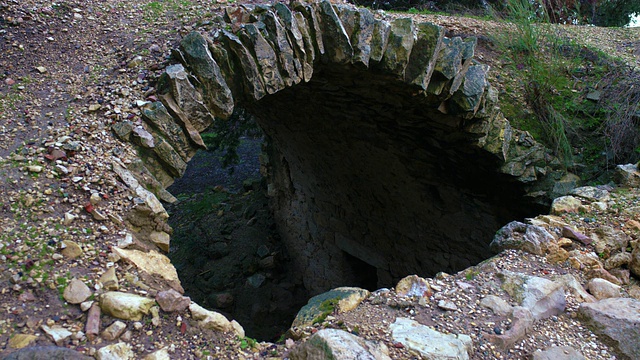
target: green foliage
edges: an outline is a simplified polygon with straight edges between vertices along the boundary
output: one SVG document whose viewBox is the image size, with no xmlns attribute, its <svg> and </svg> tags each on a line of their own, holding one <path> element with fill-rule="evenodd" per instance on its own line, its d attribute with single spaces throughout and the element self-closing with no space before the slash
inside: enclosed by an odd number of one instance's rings
<svg viewBox="0 0 640 360">
<path fill-rule="evenodd" d="M 323 312 L 315 318 L 313 319 L 312 323 L 314 324 L 321 323 L 325 320 L 327 316 L 331 315 L 335 310 L 335 308 L 337 305 L 340 299 L 332 298 L 324 301 L 320 304 L 319 309 Z"/>
<path fill-rule="evenodd" d="M 219 205 L 228 199 L 229 195 L 227 192 L 217 191 L 214 189 L 207 189 L 204 193 L 196 195 L 196 199 L 180 199 L 185 201 L 184 202 L 182 207 L 186 214 L 187 214 L 197 221 L 214 210 Z"/>
<path fill-rule="evenodd" d="M 258 344 L 257 340 L 249 337 L 245 337 L 241 339 L 240 340 L 240 348 L 243 350 L 245 350 L 249 348 L 254 348 Z"/>
</svg>

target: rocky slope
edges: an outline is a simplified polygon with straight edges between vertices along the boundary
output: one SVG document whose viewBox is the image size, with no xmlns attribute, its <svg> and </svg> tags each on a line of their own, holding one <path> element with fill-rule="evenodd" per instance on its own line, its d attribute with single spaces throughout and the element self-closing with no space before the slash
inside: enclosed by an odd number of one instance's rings
<svg viewBox="0 0 640 360">
<path fill-rule="evenodd" d="M 148 234 L 160 247 L 169 243 L 162 220 L 154 224 L 144 212 L 130 212 L 131 207 L 146 202 L 163 216 L 160 204 L 123 168 L 137 159 L 133 149 L 113 136 L 110 125 L 124 119 L 139 121 L 144 100 L 154 100 L 154 80 L 166 65 L 167 56 L 178 40 L 224 6 L 203 1 L 97 1 L 52 3 L 38 0 L 0 2 L 2 86 L 0 90 L 0 188 L 0 252 L 2 272 L 0 298 L 4 314 L 0 323 L 0 354 L 11 359 L 36 353 L 43 357 L 64 356 L 106 358 L 315 358 L 321 349 L 331 348 L 336 358 L 347 358 L 346 351 L 364 351 L 370 358 L 419 359 L 423 351 L 447 352 L 458 358 L 522 358 L 554 346 L 562 346 L 561 355 L 546 355 L 548 359 L 575 356 L 575 351 L 590 359 L 638 358 L 638 254 L 638 193 L 635 188 L 614 190 L 611 194 L 590 189 L 556 204 L 556 216 L 539 217 L 526 225 L 512 225 L 513 233 L 504 239 L 524 239 L 525 250 L 507 250 L 479 265 L 454 275 L 442 274 L 433 279 L 408 278 L 394 289 L 369 293 L 352 289 L 326 295 L 301 313 L 285 342 L 270 344 L 244 339 L 241 325 L 191 302 L 179 293 L 182 289 L 174 269 L 160 253 L 139 251 L 130 233 L 132 227 L 156 229 Z M 428 349 L 429 335 L 447 339 L 452 348 Z M 438 18 L 441 25 L 459 28 L 466 20 Z M 636 169 L 630 169 L 628 183 L 638 186 Z M 634 32 L 619 30 L 623 38 L 632 37 Z M 475 19 L 471 27 L 477 32 L 483 28 Z M 635 42 L 616 37 L 626 44 Z"/>
</svg>

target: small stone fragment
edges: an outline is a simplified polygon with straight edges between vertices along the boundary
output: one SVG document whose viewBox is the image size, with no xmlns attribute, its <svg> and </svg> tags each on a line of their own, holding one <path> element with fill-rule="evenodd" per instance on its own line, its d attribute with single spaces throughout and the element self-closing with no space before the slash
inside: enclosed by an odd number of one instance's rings
<svg viewBox="0 0 640 360">
<path fill-rule="evenodd" d="M 92 295 L 91 291 L 87 285 L 82 281 L 78 279 L 74 278 L 69 283 L 65 289 L 63 293 L 63 297 L 68 303 L 75 304 L 79 304 L 83 302 L 88 299 Z"/>
<path fill-rule="evenodd" d="M 134 359 L 135 355 L 130 345 L 124 342 L 120 342 L 115 344 L 105 346 L 101 348 L 97 351 L 95 356 L 97 360 L 127 360 Z"/>
<path fill-rule="evenodd" d="M 141 296 L 133 294 L 112 291 L 105 293 L 100 296 L 100 307 L 103 312 L 109 315 L 126 320 L 141 320 L 144 315 L 148 314 L 151 307 L 155 304 L 155 300 Z"/>
<path fill-rule="evenodd" d="M 600 278 L 591 279 L 587 285 L 589 291 L 595 298 L 599 300 L 607 298 L 611 298 L 620 297 L 620 286 L 619 286 L 608 281 Z"/>
<path fill-rule="evenodd" d="M 113 291 L 118 290 L 119 286 L 119 284 L 115 269 L 114 267 L 111 267 L 100 277 L 99 281 L 103 286 L 106 290 Z"/>
<path fill-rule="evenodd" d="M 126 329 L 126 325 L 124 322 L 117 320 L 105 329 L 101 334 L 102 338 L 108 341 L 112 341 L 118 339 Z"/>
<path fill-rule="evenodd" d="M 62 346 L 65 340 L 69 338 L 72 334 L 70 331 L 59 325 L 54 325 L 50 327 L 46 325 L 42 325 L 41 328 L 58 346 Z"/>
<path fill-rule="evenodd" d="M 85 332 L 88 339 L 92 341 L 98 336 L 100 327 L 100 318 L 101 310 L 99 305 L 94 302 L 88 312 L 87 317 L 87 321 L 85 327 Z"/>
<path fill-rule="evenodd" d="M 15 335 L 9 339 L 8 343 L 8 347 L 14 349 L 21 349 L 27 347 L 37 339 L 37 336 L 28 334 L 17 334 Z"/>
<path fill-rule="evenodd" d="M 173 289 L 168 290 L 159 292 L 156 297 L 156 301 L 159 305 L 163 311 L 168 312 L 182 311 L 189 307 L 191 301 L 189 297 L 182 296 L 181 294 Z"/>
<path fill-rule="evenodd" d="M 83 251 L 81 247 L 76 243 L 72 241 L 68 240 L 64 240 L 62 243 L 63 246 L 62 253 L 63 256 L 69 259 L 74 259 L 82 255 Z"/>
</svg>

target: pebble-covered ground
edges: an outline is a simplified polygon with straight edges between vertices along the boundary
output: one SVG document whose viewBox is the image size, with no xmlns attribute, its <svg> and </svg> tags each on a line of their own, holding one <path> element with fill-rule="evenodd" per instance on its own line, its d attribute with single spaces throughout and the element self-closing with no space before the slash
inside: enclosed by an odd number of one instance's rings
<svg viewBox="0 0 640 360">
<path fill-rule="evenodd" d="M 168 63 L 169 53 L 181 36 L 206 23 L 226 3 L 201 0 L 128 0 L 82 1 L 2 0 L 0 6 L 0 216 L 0 358 L 13 352 L 17 335 L 27 335 L 31 345 L 51 345 L 55 342 L 42 329 L 59 326 L 72 334 L 58 344 L 93 356 L 100 347 L 116 342 L 103 335 L 89 341 L 85 333 L 86 309 L 65 302 L 61 293 L 75 277 L 92 286 L 93 297 L 103 291 L 99 278 L 112 268 L 117 268 L 120 291 L 152 296 L 154 292 L 145 285 L 135 267 L 116 261 L 110 250 L 126 235 L 123 220 L 133 201 L 132 193 L 111 170 L 111 160 L 116 157 L 126 162 L 136 158 L 131 148 L 115 139 L 109 125 L 124 119 L 140 121 L 139 101 L 154 98 L 154 81 Z M 533 350 L 553 344 L 567 344 L 582 351 L 589 359 L 611 359 L 611 350 L 573 320 L 571 296 L 567 314 L 538 323 L 533 334 L 505 353 L 480 340 L 482 332 L 510 326 L 503 320 L 495 320 L 475 304 L 489 280 L 480 272 L 472 276 L 464 273 L 430 280 L 439 293 L 455 302 L 459 311 L 447 313 L 429 303 L 421 304 L 395 298 L 393 292 L 380 292 L 353 312 L 333 315 L 317 326 L 345 327 L 365 337 L 385 341 L 393 358 L 412 359 L 406 350 L 393 343 L 386 334 L 387 324 L 399 315 L 413 317 L 427 324 L 436 324 L 450 331 L 463 331 L 478 340 L 474 357 L 519 359 Z M 233 336 L 195 327 L 187 312 L 160 315 L 129 322 L 119 341 L 129 343 L 138 358 L 163 348 L 175 359 L 215 358 L 226 359 L 285 358 L 291 342 L 259 345 Z M 627 220 L 637 217 L 638 193 L 632 190 L 618 193 L 608 211 L 566 218 L 584 230 L 604 224 L 627 230 Z M 564 265 L 548 265 L 544 259 L 508 252 L 491 263 L 506 269 L 524 269 L 542 275 L 575 271 Z M 626 44 L 638 44 L 638 31 L 609 31 L 593 29 L 596 38 L 621 45 L 610 50 L 630 54 Z M 482 23 L 473 19 L 471 28 L 474 33 L 482 33 Z M 103 315 L 101 331 L 116 319 Z M 455 17 L 450 24 L 466 31 L 460 24 L 466 21 Z M 472 284 L 472 288 L 460 289 L 460 281 Z M 438 17 L 438 22 L 447 27 L 447 18 Z M 626 286 L 625 291 L 636 294 L 634 288 Z"/>
</svg>

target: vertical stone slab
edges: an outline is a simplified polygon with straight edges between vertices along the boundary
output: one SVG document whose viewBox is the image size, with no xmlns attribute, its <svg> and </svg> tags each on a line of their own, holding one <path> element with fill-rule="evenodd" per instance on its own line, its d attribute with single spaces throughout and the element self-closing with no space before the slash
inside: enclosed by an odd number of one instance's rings
<svg viewBox="0 0 640 360">
<path fill-rule="evenodd" d="M 441 27 L 430 23 L 421 23 L 417 25 L 417 39 L 413 47 L 408 65 L 405 70 L 405 82 L 416 85 L 426 90 L 429 84 L 436 62 L 438 58 L 438 54 L 442 46 L 442 41 L 444 37 L 444 32 Z"/>
<path fill-rule="evenodd" d="M 178 125 L 161 102 L 154 102 L 142 109 L 142 116 L 145 121 L 156 129 L 157 132 L 165 139 L 166 139 L 184 161 L 188 161 L 192 157 L 196 150 L 191 145 L 181 126 Z M 156 148 L 158 145 L 156 141 Z"/>
<path fill-rule="evenodd" d="M 217 33 L 217 37 L 213 39 L 207 37 L 208 47 L 211 54 L 214 59 L 219 66 L 222 74 L 228 86 L 233 94 L 240 94 L 243 90 L 243 84 L 242 77 L 235 74 L 242 72 L 239 65 L 233 60 L 235 60 L 223 43 L 219 33 Z"/>
<path fill-rule="evenodd" d="M 305 52 L 305 61 L 303 64 L 304 78 L 305 82 L 309 81 L 313 75 L 313 68 L 316 57 L 316 52 L 313 40 L 311 34 L 311 30 L 307 21 L 303 14 L 299 12 L 294 12 L 294 16 L 296 20 L 298 28 L 302 36 Z"/>
<path fill-rule="evenodd" d="M 275 93 L 285 88 L 285 83 L 278 69 L 278 57 L 271 46 L 262 35 L 258 27 L 263 23 L 258 22 L 254 23 L 245 24 L 243 29 L 240 32 L 240 37 L 249 49 L 251 47 L 264 82 L 266 92 L 269 94 Z"/>
<path fill-rule="evenodd" d="M 344 28 L 331 3 L 327 0 L 323 0 L 319 5 L 318 11 L 322 21 L 322 36 L 326 52 L 328 56 L 328 60 L 335 63 L 344 64 L 349 63 L 353 55 L 353 50 L 350 43 L 349 38 Z"/>
<path fill-rule="evenodd" d="M 237 65 L 240 67 L 243 74 L 243 82 L 246 87 L 246 94 L 255 100 L 259 100 L 266 95 L 265 87 L 262 78 L 255 60 L 250 52 L 243 44 L 237 36 L 223 29 L 222 35 L 222 39 L 226 46 L 235 57 L 237 61 Z M 236 76 L 240 75 L 236 72 Z"/>
<path fill-rule="evenodd" d="M 441 100 L 445 100 L 450 97 L 453 92 L 455 92 L 460 85 L 460 80 L 465 74 L 463 72 L 456 83 L 456 88 L 454 91 L 453 83 L 457 75 L 460 74 L 463 67 L 463 56 L 468 53 L 467 45 L 459 36 L 451 39 L 447 38 L 443 38 L 443 48 L 440 52 L 433 73 L 432 80 L 429 85 L 427 91 L 430 94 Z"/>
<path fill-rule="evenodd" d="M 400 18 L 394 20 L 391 25 L 388 43 L 381 62 L 382 69 L 387 72 L 398 76 L 404 78 L 405 69 L 409 61 L 410 56 L 415 40 L 414 36 L 415 28 L 415 24 L 411 18 Z"/>
<path fill-rule="evenodd" d="M 348 38 L 351 39 L 351 38 L 356 26 L 356 14 L 357 14 L 356 10 L 352 7 L 340 4 L 333 5 L 334 10 L 338 16 L 344 28 Z"/>
<path fill-rule="evenodd" d="M 163 164 L 164 169 L 174 178 L 182 176 L 186 170 L 187 164 L 173 146 L 172 146 L 160 136 L 154 134 L 155 147 L 153 149 L 154 152 Z"/>
<path fill-rule="evenodd" d="M 292 4 L 294 9 L 303 15 L 307 23 L 307 27 L 309 31 L 310 39 L 312 40 L 315 54 L 319 57 L 325 54 L 325 49 L 323 40 L 322 35 L 321 24 L 321 20 L 316 11 L 317 4 L 310 5 L 304 4 L 296 1 Z"/>
<path fill-rule="evenodd" d="M 177 107 L 188 116 L 188 122 L 184 124 L 187 131 L 193 138 L 192 127 L 197 132 L 201 132 L 208 128 L 213 122 L 213 117 L 204 104 L 202 95 L 191 82 L 188 75 L 183 66 L 178 64 L 167 67 L 165 71 L 158 80 L 158 93 L 162 95 L 171 95 Z M 194 139 L 195 143 L 200 143 Z"/>
<path fill-rule="evenodd" d="M 352 62 L 356 65 L 368 68 L 370 59 L 371 58 L 374 29 L 375 20 L 372 13 L 367 8 L 358 8 L 355 17 L 355 24 L 356 26 L 351 37 L 351 42 L 354 52 Z"/>
<path fill-rule="evenodd" d="M 455 106 L 450 106 L 460 112 L 469 112 L 475 114 L 480 107 L 482 98 L 488 85 L 487 77 L 487 73 L 489 69 L 488 65 L 481 64 L 483 65 L 474 65 L 469 67 L 468 71 L 466 71 L 463 82 L 460 88 L 455 92 L 450 100 Z"/>
<path fill-rule="evenodd" d="M 181 40 L 180 49 L 191 70 L 199 80 L 203 86 L 203 93 L 205 101 L 214 116 L 226 119 L 232 114 L 234 106 L 233 96 L 223 77 L 217 64 L 209 51 L 206 39 L 199 32 L 192 32 Z"/>
<path fill-rule="evenodd" d="M 274 8 L 280 20 L 283 24 L 287 33 L 291 45 L 292 45 L 295 57 L 299 60 L 302 66 L 302 76 L 305 81 L 309 81 L 313 73 L 313 60 L 309 61 L 306 51 L 306 47 L 304 37 L 298 19 L 292 11 L 288 7 L 281 3 L 275 3 Z M 303 31 L 308 32 L 306 28 Z"/>
<path fill-rule="evenodd" d="M 476 45 L 477 45 L 477 37 L 470 37 L 463 40 L 462 57 L 461 62 L 462 62 L 461 66 L 452 83 L 449 91 L 451 95 L 456 92 L 462 83 L 467 71 L 472 64 Z"/>
<path fill-rule="evenodd" d="M 287 86 L 291 86 L 300 82 L 303 76 L 301 60 L 296 57 L 287 37 L 286 30 L 280 20 L 273 12 L 270 11 L 265 13 L 262 19 L 266 26 L 267 33 L 266 35 L 271 42 L 278 55 L 279 59 L 280 70 Z"/>
<path fill-rule="evenodd" d="M 386 50 L 389 38 L 390 31 L 391 25 L 386 21 L 376 19 L 374 22 L 374 26 L 372 38 L 371 43 L 371 48 L 370 61 L 374 63 L 379 63 L 382 59 Z"/>
</svg>

